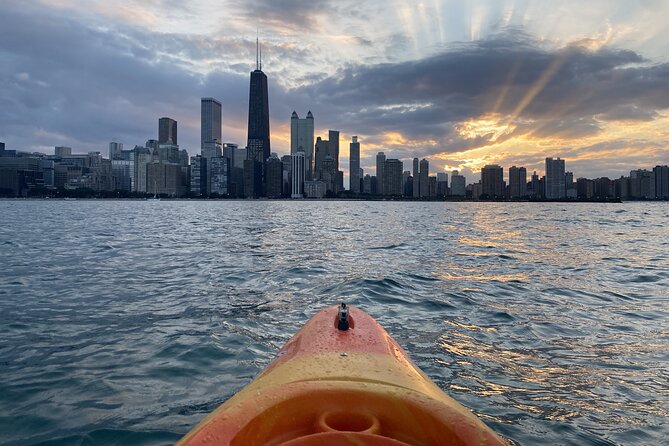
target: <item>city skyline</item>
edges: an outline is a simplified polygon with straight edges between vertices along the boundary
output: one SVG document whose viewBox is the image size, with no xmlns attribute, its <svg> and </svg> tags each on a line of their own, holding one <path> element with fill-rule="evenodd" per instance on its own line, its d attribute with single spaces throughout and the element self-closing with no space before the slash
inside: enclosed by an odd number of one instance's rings
<svg viewBox="0 0 669 446">
<path fill-rule="evenodd" d="M 188 5 L 188 20 L 169 13 L 157 3 L 124 2 L 113 11 L 96 2 L 84 10 L 82 1 L 69 1 L 3 5 L 8 25 L 1 30 L 6 87 L 0 95 L 6 106 L 0 121 L 0 139 L 11 149 L 51 152 L 54 146 L 71 146 L 77 154 L 95 150 L 105 153 L 108 141 L 118 141 L 130 147 L 152 137 L 157 117 L 168 116 L 179 122 L 179 144 L 194 156 L 198 151 L 200 130 L 199 99 L 212 96 L 223 103 L 223 140 L 245 146 L 248 103 L 248 74 L 253 68 L 256 28 L 261 30 L 269 87 L 272 152 L 290 154 L 290 116 L 293 110 L 312 110 L 318 121 L 315 135 L 325 135 L 328 128 L 340 130 L 342 142 L 360 136 L 362 169 L 373 172 L 377 151 L 406 162 L 415 156 L 430 159 L 432 172 L 457 169 L 474 181 L 484 164 L 516 165 L 543 172 L 542 159 L 556 155 L 567 159 L 575 175 L 619 177 L 632 169 L 667 164 L 669 141 L 669 67 L 663 57 L 669 35 L 660 19 L 669 8 L 660 1 L 631 6 L 621 2 L 595 2 L 579 8 L 541 8 L 538 2 L 516 2 L 502 6 L 489 2 L 402 4 L 396 17 L 380 10 L 377 5 L 360 5 L 347 12 L 326 1 L 311 5 L 292 2 L 281 11 L 270 2 L 225 3 L 204 18 L 201 1 Z M 235 12 L 224 28 L 211 33 L 195 32 L 196 25 L 224 11 Z M 383 35 L 361 26 L 365 20 L 398 25 L 394 35 Z M 296 27 L 299 23 L 310 29 L 310 40 L 304 42 Z M 342 150 L 341 167 L 348 181 L 348 150 Z M 350 19 L 350 25 L 335 35 L 330 28 Z M 322 21 L 324 13 L 333 15 L 332 25 Z M 45 65 L 38 71 L 31 62 L 39 60 Z M 163 27 L 177 23 L 168 34 Z M 109 64 L 98 63 L 100 57 L 108 58 Z M 418 86 L 429 87 L 426 95 Z"/>
</svg>

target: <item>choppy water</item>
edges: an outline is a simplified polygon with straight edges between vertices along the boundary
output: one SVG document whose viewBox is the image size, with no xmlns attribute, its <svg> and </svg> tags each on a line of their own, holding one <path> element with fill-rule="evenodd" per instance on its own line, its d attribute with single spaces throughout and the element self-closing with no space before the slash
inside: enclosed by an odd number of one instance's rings
<svg viewBox="0 0 669 446">
<path fill-rule="evenodd" d="M 669 437 L 669 206 L 665 203 L 596 204 L 289 202 L 0 201 L 0 444 L 168 444 L 176 441 L 203 417 L 247 383 L 271 360 L 279 347 L 318 309 L 345 300 L 374 315 L 439 386 L 479 415 L 498 432 L 519 444 L 660 444 Z"/>
</svg>

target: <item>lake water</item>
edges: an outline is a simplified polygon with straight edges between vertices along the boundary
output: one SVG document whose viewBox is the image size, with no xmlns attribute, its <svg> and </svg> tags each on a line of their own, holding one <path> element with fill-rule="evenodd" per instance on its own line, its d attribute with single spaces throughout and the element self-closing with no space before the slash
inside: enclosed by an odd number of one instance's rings
<svg viewBox="0 0 669 446">
<path fill-rule="evenodd" d="M 371 313 L 443 390 L 475 412 L 496 431 L 517 444 L 661 444 L 669 437 L 669 205 L 665 203 L 592 204 L 224 201 L 0 201 L 0 443 L 11 445 L 171 444 L 207 414 L 245 385 L 271 361 L 279 348 L 314 312 L 344 300 Z"/>
</svg>

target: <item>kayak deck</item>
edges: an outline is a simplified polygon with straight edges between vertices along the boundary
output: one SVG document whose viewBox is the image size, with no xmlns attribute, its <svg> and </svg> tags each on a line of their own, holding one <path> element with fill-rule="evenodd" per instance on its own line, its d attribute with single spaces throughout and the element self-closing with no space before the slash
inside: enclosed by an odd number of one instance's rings
<svg viewBox="0 0 669 446">
<path fill-rule="evenodd" d="M 349 307 L 350 329 L 338 330 L 338 307 L 330 307 L 314 315 L 280 351 L 277 358 L 250 384 L 214 411 L 180 441 L 179 445 L 269 445 L 294 446 L 321 445 L 503 445 L 507 444 L 467 409 L 441 391 L 408 357 L 402 349 L 370 315 L 354 307 Z"/>
</svg>

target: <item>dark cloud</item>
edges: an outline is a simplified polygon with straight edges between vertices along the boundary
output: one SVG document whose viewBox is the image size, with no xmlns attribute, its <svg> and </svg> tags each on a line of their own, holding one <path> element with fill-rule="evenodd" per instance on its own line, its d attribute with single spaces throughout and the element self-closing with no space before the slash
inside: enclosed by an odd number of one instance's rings
<svg viewBox="0 0 669 446">
<path fill-rule="evenodd" d="M 656 120 L 659 110 L 669 108 L 669 64 L 651 64 L 635 52 L 606 47 L 590 52 L 582 42 L 559 49 L 548 49 L 521 30 L 509 29 L 481 41 L 451 45 L 424 59 L 394 62 L 393 54 L 405 53 L 415 42 L 400 32 L 372 44 L 389 53 L 385 63 L 328 65 L 307 45 L 288 45 L 278 41 L 266 41 L 265 68 L 270 84 L 270 109 L 273 128 L 287 127 L 291 112 L 313 110 L 319 135 L 329 128 L 367 136 L 366 144 L 385 144 L 384 133 L 399 133 L 409 142 L 388 146 L 390 156 L 411 157 L 466 150 L 521 135 L 570 140 L 598 133 L 607 121 Z M 105 28 L 78 18 L 68 12 L 17 3 L 4 6 L 0 40 L 0 138 L 12 148 L 27 149 L 33 146 L 73 145 L 76 151 L 104 150 L 108 141 L 116 138 L 131 146 L 157 136 L 157 118 L 170 115 L 179 121 L 180 144 L 194 152 L 199 146 L 199 97 L 212 96 L 222 99 L 225 139 L 244 144 L 248 95 L 248 74 L 255 61 L 255 36 L 225 35 L 214 37 L 150 31 L 127 25 L 111 24 Z M 253 15 L 306 30 L 323 11 L 327 15 L 328 2 L 252 1 L 236 4 L 249 18 Z M 460 132 L 462 123 L 495 112 L 508 121 L 510 131 L 499 134 L 490 130 L 465 139 Z M 274 150 L 285 153 L 289 148 L 273 142 Z M 303 72 L 294 67 L 317 67 Z"/>
</svg>

